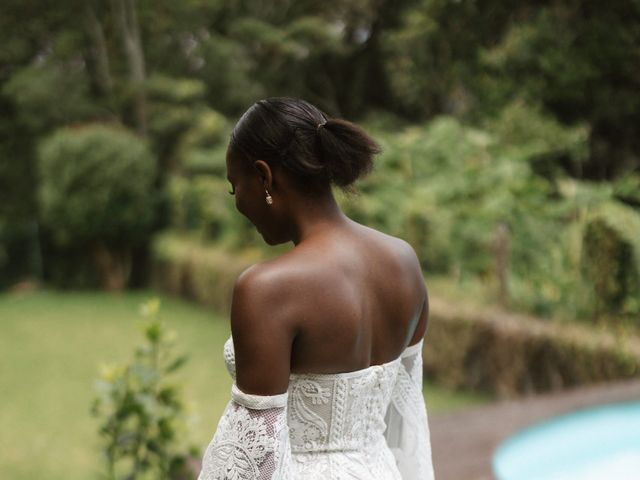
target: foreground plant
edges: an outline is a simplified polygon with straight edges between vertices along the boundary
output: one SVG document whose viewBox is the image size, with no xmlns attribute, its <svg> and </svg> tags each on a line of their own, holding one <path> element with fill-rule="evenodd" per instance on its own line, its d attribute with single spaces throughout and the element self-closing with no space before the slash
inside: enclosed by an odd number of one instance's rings
<svg viewBox="0 0 640 480">
<path fill-rule="evenodd" d="M 92 405 L 92 414 L 101 420 L 99 433 L 104 443 L 103 450 L 107 465 L 107 479 L 114 480 L 152 479 L 157 480 L 187 478 L 193 474 L 187 470 L 188 454 L 179 439 L 184 437 L 184 407 L 180 391 L 169 377 L 183 366 L 187 360 L 187 355 L 177 355 L 173 352 L 176 338 L 175 332 L 168 331 L 158 317 L 160 302 L 158 298 L 153 298 L 141 305 L 141 314 L 149 319 L 143 326 L 145 343 L 136 348 L 133 360 L 126 364 L 117 366 L 102 366 L 100 378 L 96 384 L 98 394 Z"/>
</svg>

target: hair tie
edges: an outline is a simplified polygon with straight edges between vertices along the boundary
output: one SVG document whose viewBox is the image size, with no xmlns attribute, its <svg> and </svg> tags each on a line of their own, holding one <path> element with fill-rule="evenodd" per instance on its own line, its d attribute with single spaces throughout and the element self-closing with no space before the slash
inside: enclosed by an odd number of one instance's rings
<svg viewBox="0 0 640 480">
<path fill-rule="evenodd" d="M 318 131 L 320 128 L 325 126 L 326 122 L 325 120 L 324 122 L 318 123 L 317 128 Z"/>
</svg>

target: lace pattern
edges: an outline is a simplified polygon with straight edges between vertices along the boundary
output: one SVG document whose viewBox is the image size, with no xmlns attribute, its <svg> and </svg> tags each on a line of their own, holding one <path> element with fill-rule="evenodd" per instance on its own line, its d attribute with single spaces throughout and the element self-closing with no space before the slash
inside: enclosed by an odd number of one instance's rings
<svg viewBox="0 0 640 480">
<path fill-rule="evenodd" d="M 287 426 L 286 407 L 287 394 L 272 396 L 260 396 L 243 393 L 234 383 L 232 387 L 232 397 L 223 414 L 215 434 L 204 455 L 202 470 L 197 480 L 249 480 L 258 479 L 263 480 L 290 479 L 291 452 L 289 445 L 289 435 Z"/>
<path fill-rule="evenodd" d="M 427 413 L 422 392 L 423 366 L 422 355 L 423 340 L 419 343 L 406 349 L 401 358 L 402 365 L 397 378 L 391 402 L 385 418 L 387 428 L 385 435 L 387 443 L 395 458 L 398 468 L 404 480 L 432 480 L 434 476 L 431 454 L 430 436 Z"/>
<path fill-rule="evenodd" d="M 221 419 L 215 434 L 205 453 L 199 480 L 230 479 L 236 480 L 261 479 L 383 480 L 432 479 L 433 475 L 426 411 L 422 395 L 422 342 L 409 348 L 397 360 L 353 372 L 337 374 L 291 374 L 288 392 L 274 396 L 249 395 L 239 390 L 234 381 L 231 399 Z M 225 363 L 235 381 L 235 358 L 231 338 L 225 345 Z"/>
</svg>

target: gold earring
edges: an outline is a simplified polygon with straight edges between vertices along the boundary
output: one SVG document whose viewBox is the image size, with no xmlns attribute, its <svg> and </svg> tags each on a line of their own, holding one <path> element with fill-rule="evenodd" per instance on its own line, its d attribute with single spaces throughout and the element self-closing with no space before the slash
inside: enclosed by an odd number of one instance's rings
<svg viewBox="0 0 640 480">
<path fill-rule="evenodd" d="M 266 195 L 265 199 L 267 204 L 270 205 L 274 204 L 273 203 L 273 200 L 267 189 L 265 188 Z"/>
</svg>

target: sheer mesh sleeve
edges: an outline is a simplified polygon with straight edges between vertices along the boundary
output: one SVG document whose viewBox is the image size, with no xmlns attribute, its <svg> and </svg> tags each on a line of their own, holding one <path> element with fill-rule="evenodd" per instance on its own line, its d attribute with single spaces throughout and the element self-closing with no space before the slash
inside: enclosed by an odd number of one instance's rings
<svg viewBox="0 0 640 480">
<path fill-rule="evenodd" d="M 385 432 L 386 441 L 394 456 L 403 480 L 429 480 L 434 478 L 431 452 L 430 435 L 426 408 L 422 391 L 423 366 L 422 359 L 423 339 L 417 344 L 409 347 L 403 352 L 399 371 L 391 402 L 385 418 L 387 428 Z"/>
<path fill-rule="evenodd" d="M 291 462 L 291 453 L 287 420 L 287 393 L 271 396 L 250 395 L 243 392 L 234 383 L 232 387 L 232 397 L 221 418 L 213 438 L 206 450 L 203 458 L 202 467 L 198 480 L 284 480 L 290 478 Z"/>
</svg>

